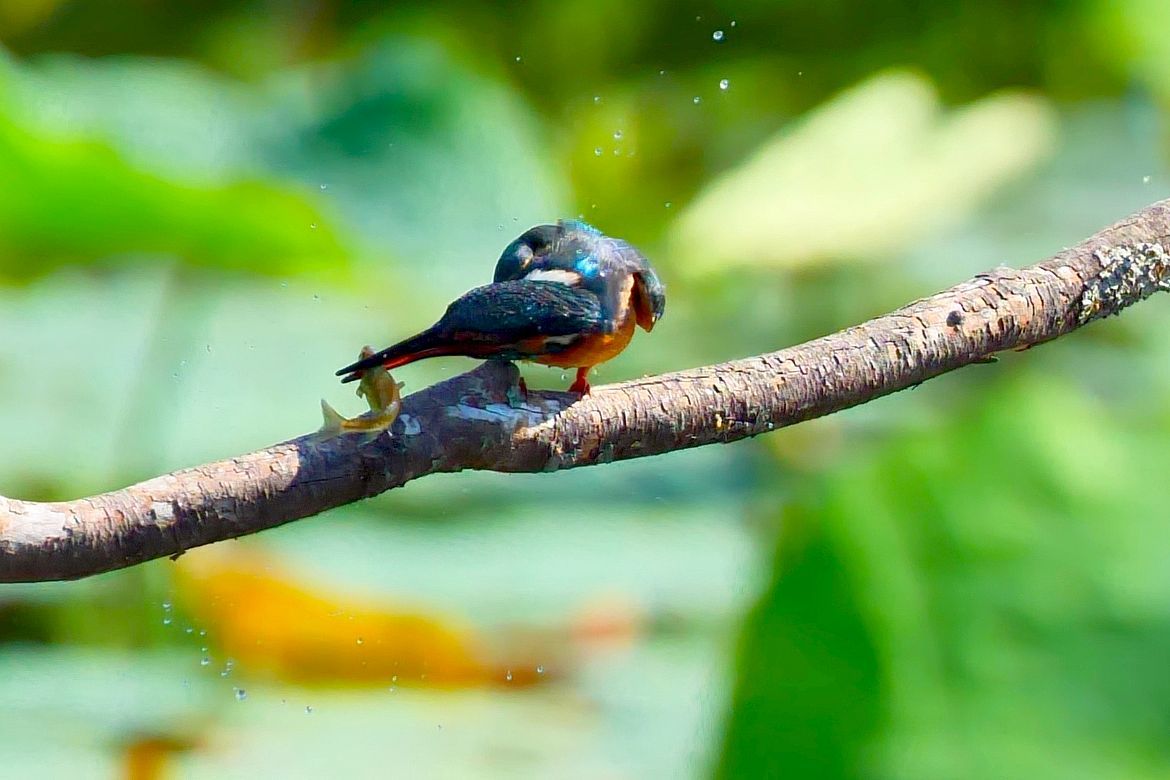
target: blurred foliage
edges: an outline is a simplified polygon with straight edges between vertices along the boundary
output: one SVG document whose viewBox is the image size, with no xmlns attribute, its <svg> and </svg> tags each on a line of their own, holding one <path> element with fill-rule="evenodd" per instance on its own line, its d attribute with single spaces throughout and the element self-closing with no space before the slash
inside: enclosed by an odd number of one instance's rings
<svg viewBox="0 0 1170 780">
<path fill-rule="evenodd" d="M 431 323 L 449 299 L 486 279 L 502 245 L 533 223 L 578 215 L 643 247 L 669 285 L 669 316 L 595 376 L 596 383 L 759 353 L 843 327 L 1000 263 L 1024 264 L 1071 243 L 1170 190 L 1163 130 L 1170 80 L 1162 47 L 1170 17 L 1154 0 L 919 2 L 445 2 L 0 0 L 0 430 L 0 493 L 43 499 L 70 498 L 279 440 L 319 425 L 318 398 L 348 399 L 331 374 L 363 344 L 390 341 Z M 704 449 L 559 475 L 438 475 L 370 502 L 229 545 L 72 584 L 0 588 L 0 749 L 19 776 L 181 770 L 189 776 L 355 774 L 397 765 L 448 775 L 704 776 L 890 777 L 1163 776 L 1167 735 L 1160 485 L 1152 466 L 1170 442 L 1170 352 L 1155 302 L 1048 346 L 747 445 Z M 398 371 L 408 393 L 467 368 L 468 362 L 443 358 Z M 531 385 L 565 386 L 559 371 L 525 367 Z M 730 637 L 763 583 L 733 658 Z"/>
<path fill-rule="evenodd" d="M 367 604 L 363 601 L 327 593 L 327 588 L 302 585 L 276 561 L 254 551 L 234 554 L 215 551 L 200 551 L 187 556 L 177 570 L 176 587 L 187 610 L 208 628 L 221 653 L 248 667 L 252 673 L 300 683 L 382 684 L 387 679 L 400 684 L 428 687 L 461 687 L 492 684 L 515 683 L 517 687 L 543 680 L 544 667 L 528 659 L 495 662 L 486 655 L 485 640 L 455 618 L 398 605 Z"/>
<path fill-rule="evenodd" d="M 1168 759 L 1165 736 L 1170 727 L 1170 678 L 1161 659 L 1170 651 L 1169 581 L 1164 564 L 1170 546 L 1155 519 L 1170 498 L 1157 471 L 1167 427 L 1116 414 L 1055 380 L 1023 378 L 1001 380 L 957 408 L 953 419 L 928 431 L 904 434 L 843 458 L 822 476 L 803 485 L 784 515 L 775 579 L 748 622 L 741 650 L 741 674 L 720 773 L 724 776 L 908 777 L 1163 777 Z"/>
<path fill-rule="evenodd" d="M 1016 94 L 983 99 L 942 122 L 929 83 L 911 74 L 893 73 L 876 77 L 808 114 L 799 127 L 764 145 L 751 160 L 713 183 L 677 223 L 672 255 L 688 271 L 707 274 L 747 265 L 781 268 L 821 265 L 843 258 L 881 258 L 958 216 L 1050 151 L 1054 118 L 1045 103 Z"/>
<path fill-rule="evenodd" d="M 19 184 L 0 191 L 0 273 L 15 279 L 43 273 L 67 262 L 105 262 L 133 255 L 165 254 L 194 265 L 223 270 L 246 270 L 271 274 L 298 273 L 342 257 L 337 238 L 330 229 L 317 229 L 322 217 L 304 198 L 261 181 L 240 181 L 222 186 L 201 186 L 167 179 L 124 160 L 106 142 L 90 139 L 58 139 L 22 126 L 3 112 L 4 72 L 0 70 L 0 180 Z"/>
</svg>

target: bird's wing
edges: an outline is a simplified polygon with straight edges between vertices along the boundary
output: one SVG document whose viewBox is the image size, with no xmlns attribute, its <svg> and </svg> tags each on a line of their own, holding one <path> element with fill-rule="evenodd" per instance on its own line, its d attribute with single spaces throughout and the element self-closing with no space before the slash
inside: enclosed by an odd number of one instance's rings
<svg viewBox="0 0 1170 780">
<path fill-rule="evenodd" d="M 517 358 L 559 351 L 580 337 L 601 331 L 603 320 L 602 304 L 597 295 L 584 288 L 548 281 L 515 280 L 496 283 L 473 289 L 451 304 L 435 327 L 446 339 L 499 347 L 499 356 Z"/>
</svg>

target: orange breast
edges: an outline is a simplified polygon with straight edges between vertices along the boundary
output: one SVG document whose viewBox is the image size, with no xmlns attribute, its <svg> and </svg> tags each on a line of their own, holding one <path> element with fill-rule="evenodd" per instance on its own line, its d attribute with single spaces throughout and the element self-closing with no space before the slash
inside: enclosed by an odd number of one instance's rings
<svg viewBox="0 0 1170 780">
<path fill-rule="evenodd" d="M 537 358 L 534 362 L 565 368 L 588 367 L 608 361 L 620 353 L 629 343 L 633 335 L 635 324 L 634 318 L 627 316 L 613 333 L 585 337 L 565 350 L 545 357 Z"/>
</svg>

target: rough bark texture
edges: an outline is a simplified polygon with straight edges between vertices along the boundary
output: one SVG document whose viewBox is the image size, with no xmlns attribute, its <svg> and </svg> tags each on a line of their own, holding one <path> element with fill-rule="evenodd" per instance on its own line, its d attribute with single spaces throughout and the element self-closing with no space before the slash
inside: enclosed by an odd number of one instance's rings
<svg viewBox="0 0 1170 780">
<path fill-rule="evenodd" d="M 1020 270 L 1000 268 L 865 323 L 798 346 L 755 357 L 598 388 L 584 400 L 564 393 L 534 393 L 517 409 L 506 400 L 518 373 L 510 364 L 492 363 L 407 397 L 390 434 L 376 437 L 307 435 L 253 453 L 168 474 L 118 491 L 67 502 L 37 503 L 0 498 L 0 582 L 72 579 L 177 554 L 189 548 L 259 531 L 386 491 L 426 474 L 474 469 L 520 472 L 551 471 L 742 439 L 869 401 L 1002 351 L 1031 346 L 1054 338 L 1170 287 L 1170 200 L 1150 206 L 1043 263 Z"/>
</svg>

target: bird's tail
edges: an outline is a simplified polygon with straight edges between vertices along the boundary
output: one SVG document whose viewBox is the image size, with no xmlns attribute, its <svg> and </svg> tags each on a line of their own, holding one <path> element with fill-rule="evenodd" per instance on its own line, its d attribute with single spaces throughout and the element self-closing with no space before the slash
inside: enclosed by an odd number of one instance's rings
<svg viewBox="0 0 1170 780">
<path fill-rule="evenodd" d="M 460 354 L 460 347 L 439 334 L 435 329 L 431 328 L 421 333 L 338 370 L 336 374 L 344 377 L 341 382 L 350 382 L 360 380 L 363 371 L 380 365 L 388 370 L 426 358 L 440 356 Z"/>
</svg>

